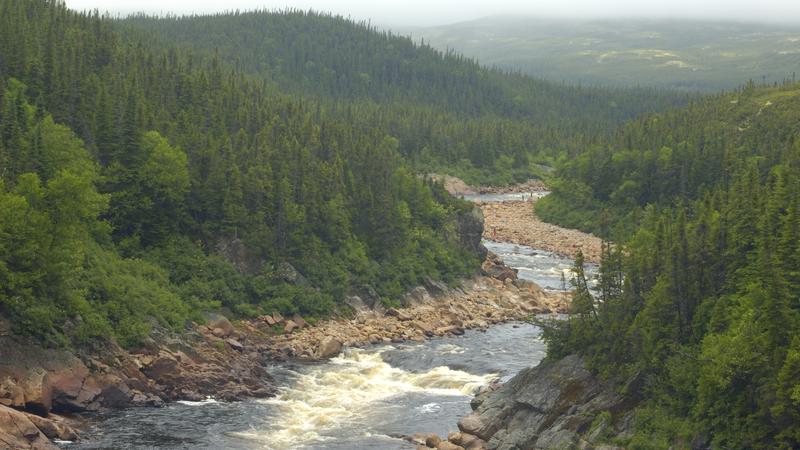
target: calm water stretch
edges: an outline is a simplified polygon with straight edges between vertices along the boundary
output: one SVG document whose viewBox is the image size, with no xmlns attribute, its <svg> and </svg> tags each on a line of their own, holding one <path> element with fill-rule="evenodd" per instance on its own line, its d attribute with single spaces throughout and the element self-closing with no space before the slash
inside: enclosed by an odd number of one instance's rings
<svg viewBox="0 0 800 450">
<path fill-rule="evenodd" d="M 80 444 L 64 446 L 71 449 L 175 448 L 190 449 L 373 449 L 412 449 L 416 446 L 394 436 L 430 432 L 445 436 L 454 429 L 458 419 L 470 412 L 469 402 L 477 388 L 496 379 L 508 379 L 523 368 L 535 365 L 544 357 L 545 347 L 538 328 L 528 323 L 495 325 L 485 332 L 470 330 L 460 337 L 439 338 L 420 343 L 381 345 L 360 349 L 352 349 L 325 363 L 277 365 L 268 369 L 280 387 L 280 395 L 271 399 L 231 403 L 210 400 L 203 402 L 180 402 L 161 408 L 143 408 L 118 411 L 97 418 Z M 487 248 L 501 256 L 509 266 L 519 269 L 519 276 L 549 289 L 562 289 L 562 275 L 569 281 L 572 260 L 550 253 L 512 244 L 485 241 Z M 492 201 L 497 199 L 480 196 L 476 200 Z"/>
</svg>

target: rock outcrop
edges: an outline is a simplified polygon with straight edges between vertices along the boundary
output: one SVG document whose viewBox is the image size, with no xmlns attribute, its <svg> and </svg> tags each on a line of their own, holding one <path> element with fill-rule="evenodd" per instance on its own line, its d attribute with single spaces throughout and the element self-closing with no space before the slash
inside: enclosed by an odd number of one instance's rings
<svg viewBox="0 0 800 450">
<path fill-rule="evenodd" d="M 469 211 L 459 214 L 457 218 L 457 229 L 460 245 L 469 252 L 476 254 L 482 262 L 487 256 L 487 250 L 481 242 L 484 231 L 484 217 L 480 208 L 476 206 Z"/>
<path fill-rule="evenodd" d="M 486 448 L 490 450 L 557 449 L 579 448 L 583 449 L 602 448 L 614 448 L 600 443 L 600 436 L 624 434 L 631 423 L 633 408 L 636 404 L 636 398 L 631 394 L 624 396 L 618 393 L 613 387 L 598 380 L 586 369 L 583 359 L 573 355 L 558 361 L 523 370 L 511 380 L 495 389 L 489 389 L 477 396 L 472 403 L 473 413 L 458 422 L 460 432 L 452 434 L 448 440 L 465 448 Z M 596 420 L 602 414 L 606 414 L 607 420 Z"/>
<path fill-rule="evenodd" d="M 243 332 L 236 329 L 224 316 L 210 317 L 209 326 L 194 326 L 179 336 L 157 330 L 148 344 L 131 352 L 109 342 L 73 351 L 62 349 L 47 349 L 22 337 L 8 335 L 0 336 L 0 405 L 48 418 L 54 413 L 73 413 L 134 406 L 160 406 L 166 401 L 183 399 L 198 400 L 211 396 L 227 400 L 269 396 L 274 392 L 271 379 L 262 367 L 264 356 L 268 354 L 267 338 L 254 329 Z"/>
<path fill-rule="evenodd" d="M 58 417 L 47 419 L 0 405 L 0 448 L 9 449 L 17 449 L 54 450 L 59 449 L 49 439 L 59 439 L 65 441 L 72 441 L 76 439 L 77 435 L 70 425 L 66 424 L 65 419 Z"/>
</svg>

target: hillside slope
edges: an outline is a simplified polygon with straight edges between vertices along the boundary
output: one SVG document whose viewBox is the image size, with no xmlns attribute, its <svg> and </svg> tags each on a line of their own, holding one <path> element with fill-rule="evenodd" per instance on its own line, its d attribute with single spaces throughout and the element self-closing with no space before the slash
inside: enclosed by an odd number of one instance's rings
<svg viewBox="0 0 800 450">
<path fill-rule="evenodd" d="M 579 286 L 570 320 L 547 330 L 551 361 L 575 352 L 583 355 L 591 368 L 622 387 L 626 379 L 635 378 L 642 401 L 636 413 L 635 434 L 619 435 L 614 442 L 633 448 L 661 448 L 687 445 L 717 448 L 796 448 L 800 443 L 800 397 L 800 278 L 797 270 L 800 250 L 800 85 L 760 88 L 751 84 L 736 92 L 700 102 L 684 111 L 652 116 L 627 125 L 616 139 L 596 146 L 560 170 L 560 179 L 552 196 L 537 203 L 537 214 L 565 223 L 581 225 L 618 239 L 617 246 L 606 246 L 598 289 L 594 297 Z"/>
<path fill-rule="evenodd" d="M 422 38 L 436 48 L 454 49 L 485 64 L 557 81 L 608 86 L 651 86 L 689 91 L 717 92 L 722 89 L 734 89 L 750 79 L 760 82 L 781 82 L 785 79 L 791 79 L 800 66 L 800 25 L 757 24 L 684 20 L 609 19 L 603 20 L 577 20 L 533 18 L 490 17 L 473 21 L 438 27 L 400 29 L 416 39 Z"/>
<path fill-rule="evenodd" d="M 366 125 L 360 110 L 350 110 L 346 116 L 303 99 L 273 93 L 259 81 L 214 63 L 197 64 L 191 54 L 169 46 L 154 48 L 117 34 L 111 19 L 72 12 L 62 2 L 40 0 L 1 0 L 0 9 L 0 193 L 0 313 L 12 321 L 15 330 L 58 345 L 114 337 L 124 346 L 141 345 L 152 328 L 182 329 L 188 319 L 202 322 L 204 312 L 221 310 L 244 317 L 272 311 L 316 317 L 348 311 L 342 300 L 351 290 L 368 284 L 388 304 L 427 276 L 448 282 L 473 273 L 480 263 L 475 246 L 466 247 L 459 233 L 467 224 L 471 205 L 451 198 L 440 186 L 419 178 L 407 168 L 398 151 L 398 140 L 379 127 Z"/>
</svg>

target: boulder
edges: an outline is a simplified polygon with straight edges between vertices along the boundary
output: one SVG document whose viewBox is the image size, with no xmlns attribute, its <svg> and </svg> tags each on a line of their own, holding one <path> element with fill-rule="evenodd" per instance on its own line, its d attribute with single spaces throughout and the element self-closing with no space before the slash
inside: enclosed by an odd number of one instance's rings
<svg viewBox="0 0 800 450">
<path fill-rule="evenodd" d="M 445 295 L 449 290 L 448 286 L 440 281 L 436 281 L 431 278 L 427 276 L 423 278 L 423 284 L 428 293 L 432 296 L 437 297 Z"/>
<path fill-rule="evenodd" d="M 28 415 L 26 416 L 48 439 L 58 439 L 66 441 L 73 441 L 77 439 L 77 433 L 72 428 L 65 424 L 60 423 L 52 418 L 44 418 L 33 415 Z"/>
<path fill-rule="evenodd" d="M 439 450 L 465 450 L 464 447 L 457 445 L 447 441 L 442 441 L 435 447 Z"/>
<path fill-rule="evenodd" d="M 363 300 L 359 296 L 355 295 L 350 295 L 345 297 L 345 303 L 357 313 L 364 313 L 370 311 L 370 309 Z"/>
<path fill-rule="evenodd" d="M 224 316 L 217 314 L 211 314 L 208 321 L 207 326 L 210 330 L 211 328 L 213 334 L 218 337 L 226 337 L 230 335 L 235 331 L 233 326 L 229 320 Z"/>
<path fill-rule="evenodd" d="M 401 321 L 408 321 L 413 320 L 413 317 L 404 311 L 399 310 L 395 308 L 389 308 L 384 315 L 394 317 Z"/>
<path fill-rule="evenodd" d="M 268 326 L 272 326 L 278 323 L 276 321 L 271 315 L 265 315 L 267 316 L 263 316 L 262 319 Z"/>
<path fill-rule="evenodd" d="M 383 307 L 382 305 L 380 296 L 374 288 L 370 285 L 365 284 L 357 286 L 351 289 L 350 295 L 359 297 L 360 300 L 370 309 L 377 311 L 381 311 Z"/>
<path fill-rule="evenodd" d="M 307 322 L 298 314 L 294 314 L 292 321 L 296 324 L 298 328 L 303 328 L 307 326 Z"/>
<path fill-rule="evenodd" d="M 278 312 L 273 312 L 272 316 L 275 323 L 275 324 L 279 324 L 283 322 L 285 320 L 283 316 Z"/>
<path fill-rule="evenodd" d="M 442 442 L 442 440 L 439 436 L 434 434 L 431 434 L 426 437 L 425 442 L 426 447 L 435 448 Z"/>
<path fill-rule="evenodd" d="M 30 419 L 31 416 L 16 410 L 0 405 L 0 448 L 19 449 L 58 450 L 58 448 L 53 444 L 49 440 Z"/>
<path fill-rule="evenodd" d="M 404 295 L 402 301 L 402 305 L 407 307 L 410 306 L 419 305 L 430 299 L 430 295 L 426 289 L 421 286 L 417 286 Z"/>
<path fill-rule="evenodd" d="M 243 352 L 244 350 L 244 345 L 235 339 L 231 338 L 230 338 L 226 340 L 226 343 L 234 350 L 239 352 Z"/>
<path fill-rule="evenodd" d="M 316 356 L 321 359 L 329 358 L 337 355 L 341 352 L 342 344 L 339 340 L 329 337 L 322 341 L 319 345 Z"/>
<path fill-rule="evenodd" d="M 296 329 L 298 328 L 297 324 L 292 320 L 287 320 L 284 329 L 285 334 L 286 333 L 291 333 Z"/>
<path fill-rule="evenodd" d="M 25 394 L 25 409 L 39 415 L 46 416 L 52 408 L 52 389 L 48 372 L 41 368 L 36 368 L 28 371 L 23 378 L 19 380 L 19 384 L 22 388 Z"/>
<path fill-rule="evenodd" d="M 0 381 L 0 405 L 8 406 L 20 409 L 25 407 L 25 394 L 23 389 L 10 377 L 6 377 L 4 380 Z"/>
</svg>

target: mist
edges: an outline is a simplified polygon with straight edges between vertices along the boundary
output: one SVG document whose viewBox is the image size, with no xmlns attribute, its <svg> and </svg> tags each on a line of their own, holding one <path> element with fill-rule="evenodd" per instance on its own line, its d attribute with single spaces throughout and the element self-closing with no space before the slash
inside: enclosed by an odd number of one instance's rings
<svg viewBox="0 0 800 450">
<path fill-rule="evenodd" d="M 665 18 L 787 23 L 800 24 L 800 2 L 796 0 L 764 0 L 757 2 L 750 0 L 679 0 L 652 2 L 637 0 L 598 1 L 594 0 L 494 0 L 432 0 L 377 1 L 371 0 L 306 0 L 289 2 L 277 0 L 228 0 L 224 1 L 196 0 L 180 0 L 168 2 L 153 0 L 67 0 L 67 6 L 77 10 L 97 10 L 123 15 L 136 12 L 144 12 L 152 14 L 201 14 L 237 10 L 297 8 L 331 12 L 358 20 L 369 20 L 376 24 L 408 26 L 440 25 L 471 20 L 487 16 L 504 15 L 586 19 L 601 18 Z"/>
</svg>

